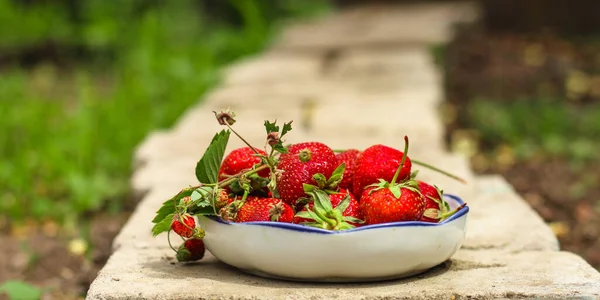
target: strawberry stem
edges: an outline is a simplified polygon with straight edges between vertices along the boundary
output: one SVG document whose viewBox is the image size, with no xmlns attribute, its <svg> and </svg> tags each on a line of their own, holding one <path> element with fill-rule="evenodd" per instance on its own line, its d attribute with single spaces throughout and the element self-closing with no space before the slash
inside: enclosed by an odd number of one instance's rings
<svg viewBox="0 0 600 300">
<path fill-rule="evenodd" d="M 332 148 L 333 152 L 337 153 L 341 153 L 347 151 L 347 149 L 333 149 Z"/>
<path fill-rule="evenodd" d="M 171 243 L 170 236 L 171 230 L 169 230 L 167 234 L 167 237 L 168 243 L 170 247 L 173 251 L 178 252 L 178 250 L 177 250 L 173 247 Z"/>
<path fill-rule="evenodd" d="M 261 155 L 260 154 L 256 148 L 251 145 L 240 135 L 226 122 L 225 121 L 225 125 L 239 138 L 250 148 L 255 152 L 255 154 Z"/>
<path fill-rule="evenodd" d="M 446 171 L 442 170 L 438 168 L 428 164 L 424 162 L 413 159 L 411 159 L 411 162 L 415 164 L 420 165 L 445 175 L 456 180 L 461 182 L 465 184 L 467 184 L 466 180 L 463 179 Z"/>
<path fill-rule="evenodd" d="M 441 215 L 440 221 L 442 221 L 448 218 L 456 213 L 466 206 L 466 203 L 464 203 L 455 209 L 447 212 Z"/>
<path fill-rule="evenodd" d="M 260 171 L 264 169 L 269 168 L 269 166 L 264 164 L 254 169 L 249 171 L 245 173 L 240 173 L 231 177 L 220 182 L 219 182 L 217 186 L 222 188 L 232 183 L 236 179 L 244 175 L 248 176 L 259 172 Z"/>
<path fill-rule="evenodd" d="M 409 143 L 408 138 L 407 136 L 404 136 L 404 139 L 405 143 L 403 156 L 399 167 L 396 171 L 393 178 L 392 177 L 391 185 L 395 184 L 398 177 L 405 163 L 407 156 L 408 147 Z"/>
</svg>

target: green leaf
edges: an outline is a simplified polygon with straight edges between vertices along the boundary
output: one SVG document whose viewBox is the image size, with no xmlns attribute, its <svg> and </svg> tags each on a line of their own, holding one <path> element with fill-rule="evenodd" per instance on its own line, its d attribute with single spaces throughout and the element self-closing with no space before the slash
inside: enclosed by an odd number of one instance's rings
<svg viewBox="0 0 600 300">
<path fill-rule="evenodd" d="M 154 223 L 158 223 L 162 221 L 167 215 L 172 214 L 176 211 L 176 206 L 182 198 L 192 195 L 194 188 L 185 188 L 177 194 L 170 199 L 164 202 L 161 207 L 157 212 L 156 215 L 152 221 Z"/>
<path fill-rule="evenodd" d="M 312 194 L 314 195 L 315 203 L 315 209 L 319 208 L 320 209 L 321 209 L 326 213 L 332 210 L 332 205 L 329 196 L 324 191 L 320 190 L 315 190 Z"/>
<path fill-rule="evenodd" d="M 361 224 L 364 223 L 364 220 L 359 219 L 355 217 L 349 216 L 345 216 L 344 219 L 344 221 L 353 223 L 357 223 Z"/>
<path fill-rule="evenodd" d="M 157 223 L 163 220 L 167 215 L 172 214 L 175 212 L 175 199 L 173 198 L 164 202 L 160 209 L 157 211 L 156 215 L 152 221 L 152 223 Z"/>
<path fill-rule="evenodd" d="M 417 170 L 413 171 L 410 175 L 410 179 L 415 179 L 417 177 L 419 170 Z"/>
<path fill-rule="evenodd" d="M 154 237 L 155 237 L 161 233 L 166 232 L 170 230 L 172 221 L 174 214 L 175 213 L 172 213 L 163 218 L 162 220 L 154 225 L 152 229 L 152 233 Z"/>
<path fill-rule="evenodd" d="M 204 206 L 200 206 L 194 207 L 190 212 L 197 216 L 203 215 L 206 216 L 210 216 L 217 215 L 213 206 L 211 205 L 208 205 Z"/>
<path fill-rule="evenodd" d="M 317 173 L 313 175 L 313 178 L 317 184 L 317 186 L 321 189 L 323 189 L 325 186 L 327 182 L 327 180 L 325 176 L 324 175 L 320 173 Z"/>
<path fill-rule="evenodd" d="M 230 130 L 223 130 L 214 136 L 211 142 L 203 156 L 198 162 L 195 169 L 196 177 L 200 183 L 211 184 L 216 183 L 218 179 L 218 173 L 227 145 L 230 134 Z"/>
<path fill-rule="evenodd" d="M 292 130 L 292 126 L 291 125 L 293 121 L 289 121 L 291 122 L 286 123 L 285 122 L 282 130 L 281 137 L 282 137 L 287 133 Z"/>
<path fill-rule="evenodd" d="M 392 185 L 394 186 L 390 186 L 389 189 L 396 198 L 399 199 L 401 196 L 401 187 L 397 185 Z"/>
<path fill-rule="evenodd" d="M 274 132 L 279 132 L 279 126 L 276 125 L 276 121 L 272 123 L 267 120 L 265 120 L 264 125 L 266 129 L 267 134 Z"/>
<path fill-rule="evenodd" d="M 307 211 L 309 215 L 310 216 L 306 218 L 309 219 L 311 219 L 316 221 L 317 222 L 321 223 L 323 222 L 322 219 L 317 213 L 310 209 L 307 209 Z"/>
<path fill-rule="evenodd" d="M 303 189 L 305 193 L 310 193 L 317 189 L 318 189 L 318 187 L 310 184 L 303 183 Z"/>
<path fill-rule="evenodd" d="M 336 206 L 335 210 L 340 211 L 338 212 L 343 213 L 348 207 L 350 203 L 350 197 L 348 193 L 346 195 L 338 206 Z"/>
<path fill-rule="evenodd" d="M 196 201 L 200 199 L 201 197 L 202 199 L 202 194 L 199 193 L 198 190 L 194 190 L 191 195 L 191 199 L 192 201 Z"/>
<path fill-rule="evenodd" d="M 0 287 L 0 294 L 6 294 L 9 299 L 16 300 L 37 300 L 41 298 L 42 294 L 42 290 L 34 286 L 24 282 L 16 280 L 8 280 L 3 283 Z"/>
<path fill-rule="evenodd" d="M 343 174 L 345 170 L 347 164 L 343 163 L 337 167 L 327 181 L 326 186 L 329 188 L 336 188 L 343 178 Z"/>
<path fill-rule="evenodd" d="M 282 154 L 284 154 L 288 153 L 287 148 L 283 146 L 281 142 L 280 142 L 274 146 L 273 147 L 274 150 Z"/>
<path fill-rule="evenodd" d="M 299 212 L 294 216 L 300 218 L 311 219 L 312 217 L 312 215 L 307 211 L 301 211 Z"/>
</svg>

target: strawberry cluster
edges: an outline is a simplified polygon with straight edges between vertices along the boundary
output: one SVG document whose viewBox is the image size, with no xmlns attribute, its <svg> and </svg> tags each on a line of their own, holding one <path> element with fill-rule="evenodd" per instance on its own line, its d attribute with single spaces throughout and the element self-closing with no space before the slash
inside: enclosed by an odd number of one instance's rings
<svg viewBox="0 0 600 300">
<path fill-rule="evenodd" d="M 182 190 L 179 194 L 164 203 L 154 219 L 153 233 L 174 232 L 183 239 L 183 244 L 176 250 L 178 261 L 192 261 L 202 259 L 205 251 L 202 241 L 205 232 L 195 224 L 194 215 L 213 215 L 230 222 L 285 222 L 331 230 L 344 230 L 374 224 L 413 221 L 437 223 L 442 221 L 458 211 L 462 206 L 452 210 L 444 200 L 443 193 L 438 187 L 417 179 L 417 172 L 412 165 L 417 164 L 443 173 L 456 179 L 461 179 L 427 164 L 408 158 L 408 138 L 404 136 L 404 151 L 380 144 L 373 145 L 363 150 L 353 149 L 335 151 L 324 143 L 312 140 L 284 146 L 282 137 L 291 130 L 291 122 L 285 123 L 281 131 L 277 123 L 265 122 L 267 136 L 264 151 L 247 143 L 246 147 L 235 149 L 225 156 L 227 140 L 231 131 L 245 142 L 232 127 L 235 122 L 234 114 L 228 111 L 215 114 L 219 123 L 230 129 L 216 135 L 202 158 L 196 166 L 196 173 L 201 185 Z"/>
</svg>

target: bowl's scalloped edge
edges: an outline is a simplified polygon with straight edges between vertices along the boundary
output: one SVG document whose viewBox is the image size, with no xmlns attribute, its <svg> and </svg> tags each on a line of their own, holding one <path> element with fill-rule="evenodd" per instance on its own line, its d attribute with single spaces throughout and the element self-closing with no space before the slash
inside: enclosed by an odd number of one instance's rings
<svg viewBox="0 0 600 300">
<path fill-rule="evenodd" d="M 340 231 L 336 231 L 306 226 L 298 224 L 277 222 L 260 221 L 252 222 L 244 222 L 240 223 L 227 221 L 215 216 L 203 216 L 206 218 L 219 223 L 234 226 L 260 226 L 271 227 L 300 232 L 307 232 L 325 234 L 345 234 L 360 231 L 371 230 L 380 228 L 401 227 L 441 226 L 443 226 L 453 222 L 468 214 L 470 206 L 466 205 L 463 208 L 449 218 L 439 223 L 434 223 L 419 221 L 414 221 L 398 222 L 367 225 L 351 229 Z M 456 201 L 459 205 L 466 204 L 460 197 L 450 194 L 444 194 L 444 196 Z"/>
</svg>

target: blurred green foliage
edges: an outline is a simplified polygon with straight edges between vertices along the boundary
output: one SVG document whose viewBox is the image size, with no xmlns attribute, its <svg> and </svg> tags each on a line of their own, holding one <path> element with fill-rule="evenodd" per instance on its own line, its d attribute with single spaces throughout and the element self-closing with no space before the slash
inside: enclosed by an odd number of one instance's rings
<svg viewBox="0 0 600 300">
<path fill-rule="evenodd" d="M 202 1 L 183 0 L 173 1 L 142 0 L 120 1 L 91 0 L 53 1 L 26 1 L 0 0 L 0 136 L 0 213 L 15 223 L 29 218 L 50 219 L 73 223 L 84 219 L 86 213 L 101 210 L 120 211 L 126 202 L 133 150 L 150 130 L 171 126 L 186 108 L 200 99 L 203 93 L 218 82 L 218 68 L 235 59 L 261 50 L 278 30 L 281 21 L 289 17 L 311 16 L 329 9 L 326 1 L 266 1 L 256 0 Z"/>
<path fill-rule="evenodd" d="M 521 99 L 509 102 L 477 99 L 469 105 L 468 112 L 472 128 L 477 128 L 483 145 L 495 145 L 500 141 L 511 146 L 518 159 L 528 159 L 535 155 L 541 155 L 545 157 L 559 157 L 577 163 L 583 163 L 600 160 L 596 150 L 600 147 L 600 105 L 594 103 L 574 105 L 566 101 L 555 101 L 531 99 Z"/>
</svg>

